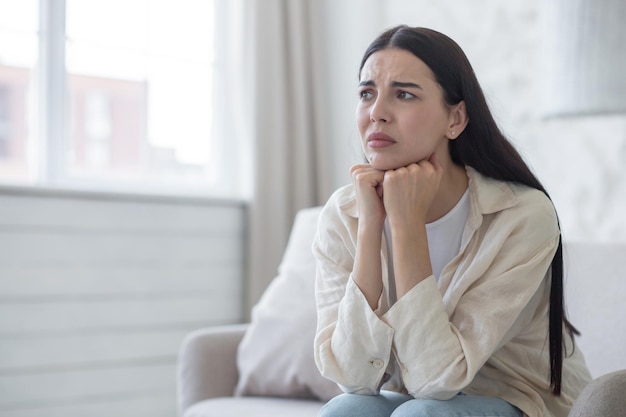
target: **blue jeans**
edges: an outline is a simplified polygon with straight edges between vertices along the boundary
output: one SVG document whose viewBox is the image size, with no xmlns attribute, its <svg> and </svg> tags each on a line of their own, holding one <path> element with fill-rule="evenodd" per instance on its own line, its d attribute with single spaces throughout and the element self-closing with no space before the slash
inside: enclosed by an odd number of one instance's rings
<svg viewBox="0 0 626 417">
<path fill-rule="evenodd" d="M 449 400 L 416 399 L 409 395 L 388 391 L 381 391 L 379 395 L 375 396 L 352 394 L 342 394 L 330 400 L 320 411 L 318 417 L 523 417 L 523 413 L 518 408 L 499 398 L 474 396 L 460 394 Z"/>
</svg>

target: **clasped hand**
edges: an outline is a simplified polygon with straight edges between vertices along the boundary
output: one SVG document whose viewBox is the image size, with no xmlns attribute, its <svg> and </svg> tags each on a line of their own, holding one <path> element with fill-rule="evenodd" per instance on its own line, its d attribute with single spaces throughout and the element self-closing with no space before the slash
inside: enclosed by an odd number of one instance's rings
<svg viewBox="0 0 626 417">
<path fill-rule="evenodd" d="M 435 153 L 428 159 L 392 170 L 382 171 L 375 169 L 368 164 L 354 165 L 351 169 L 351 176 L 355 190 L 359 213 L 360 221 L 371 222 L 375 224 L 382 224 L 386 216 L 392 228 L 396 226 L 405 227 L 415 222 L 425 224 L 428 212 L 437 193 L 443 173 L 443 169 L 438 160 Z"/>
</svg>

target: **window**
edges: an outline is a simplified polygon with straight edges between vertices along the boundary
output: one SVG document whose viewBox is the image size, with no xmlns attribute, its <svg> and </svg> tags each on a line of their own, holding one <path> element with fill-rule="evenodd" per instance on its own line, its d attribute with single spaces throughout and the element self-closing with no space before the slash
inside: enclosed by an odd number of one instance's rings
<svg viewBox="0 0 626 417">
<path fill-rule="evenodd" d="M 239 193 L 221 182 L 218 171 L 219 155 L 212 145 L 213 85 L 216 63 L 213 50 L 215 4 L 209 0 L 0 0 L 0 182 L 102 189 L 222 195 Z"/>
<path fill-rule="evenodd" d="M 9 147 L 10 134 L 9 103 L 9 97 L 7 85 L 0 85 L 0 160 L 4 159 L 8 159 L 11 154 Z"/>
<path fill-rule="evenodd" d="M 38 9 L 36 0 L 27 0 L 16 2 L 9 0 L 0 0 L 0 179 L 7 181 L 23 181 L 34 176 L 30 169 L 34 166 L 29 160 L 29 149 L 33 144 L 33 131 L 35 118 L 32 112 L 30 96 L 36 81 L 35 67 L 37 62 L 38 45 L 37 24 L 37 13 Z"/>
</svg>

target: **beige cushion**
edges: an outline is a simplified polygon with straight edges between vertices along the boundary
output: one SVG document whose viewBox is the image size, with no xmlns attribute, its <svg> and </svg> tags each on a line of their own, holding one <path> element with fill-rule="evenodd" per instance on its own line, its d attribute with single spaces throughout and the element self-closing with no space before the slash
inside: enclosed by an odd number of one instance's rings
<svg viewBox="0 0 626 417">
<path fill-rule="evenodd" d="M 622 370 L 605 375 L 594 380 L 584 389 L 576 401 L 570 412 L 569 417 L 623 417 L 626 413 L 626 370 Z"/>
<path fill-rule="evenodd" d="M 315 365 L 313 355 L 313 342 L 316 326 L 316 310 L 314 297 L 315 261 L 311 248 L 316 229 L 320 207 L 300 211 L 295 220 L 287 247 L 279 269 L 278 276 L 273 280 L 252 312 L 251 323 L 238 349 L 237 362 L 239 379 L 235 394 L 241 396 L 269 396 L 329 399 L 340 393 L 339 387 L 321 376 Z"/>
<path fill-rule="evenodd" d="M 626 243 L 603 244 L 599 243 L 565 242 L 564 254 L 566 269 L 565 283 L 566 295 L 565 304 L 572 322 L 582 334 L 576 341 L 584 355 L 591 374 L 595 378 L 622 369 L 626 369 L 626 334 L 623 323 L 626 312 L 626 302 L 624 302 L 624 294 L 626 273 L 624 269 L 624 256 L 626 252 Z"/>
</svg>

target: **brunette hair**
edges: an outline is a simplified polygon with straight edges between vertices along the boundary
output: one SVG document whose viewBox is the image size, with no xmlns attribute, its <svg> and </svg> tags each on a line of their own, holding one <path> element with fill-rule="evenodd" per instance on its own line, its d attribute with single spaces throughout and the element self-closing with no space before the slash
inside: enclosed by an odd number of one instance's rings
<svg viewBox="0 0 626 417">
<path fill-rule="evenodd" d="M 449 107 L 464 100 L 470 122 L 457 139 L 449 141 L 449 149 L 453 162 L 461 166 L 469 166 L 486 176 L 501 180 L 520 183 L 541 191 L 550 198 L 542 184 L 531 171 L 518 152 L 500 130 L 491 113 L 474 71 L 466 56 L 458 44 L 444 34 L 430 29 L 400 25 L 385 31 L 370 44 L 361 61 L 359 73 L 370 55 L 380 50 L 392 47 L 399 48 L 410 52 L 424 62 L 431 70 L 442 89 L 445 102 Z M 563 324 L 571 337 L 580 333 L 566 318 L 563 297 L 563 263 L 562 242 L 560 234 L 558 246 L 551 264 L 551 276 L 549 322 L 550 385 L 554 395 L 561 395 L 562 366 L 564 352 L 563 335 Z"/>
</svg>

